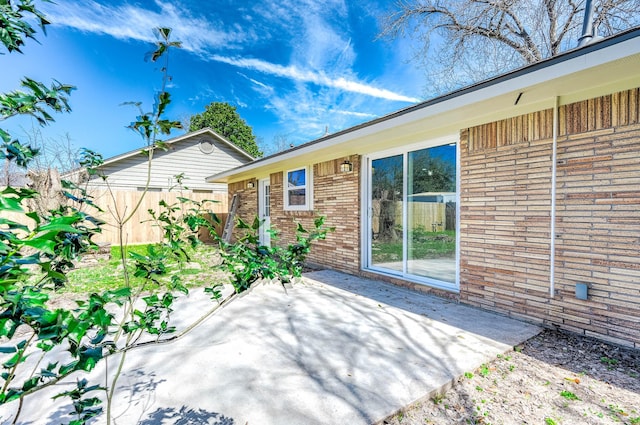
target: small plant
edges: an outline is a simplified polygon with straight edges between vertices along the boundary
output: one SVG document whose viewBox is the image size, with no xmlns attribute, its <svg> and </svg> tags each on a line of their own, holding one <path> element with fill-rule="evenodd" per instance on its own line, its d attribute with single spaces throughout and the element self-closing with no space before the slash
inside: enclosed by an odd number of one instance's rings
<svg viewBox="0 0 640 425">
<path fill-rule="evenodd" d="M 442 403 L 442 402 L 444 399 L 444 395 L 442 394 L 437 394 L 432 398 L 432 402 L 437 405 Z"/>
<path fill-rule="evenodd" d="M 609 357 L 604 356 L 600 358 L 601 363 L 602 363 L 606 365 L 608 370 L 613 370 L 618 363 L 618 360 L 613 358 L 609 358 Z"/>
<path fill-rule="evenodd" d="M 630 424 L 633 425 L 640 425 L 640 416 L 636 417 L 630 418 Z"/>
<path fill-rule="evenodd" d="M 490 373 L 490 369 L 488 365 L 486 364 L 482 364 L 479 370 L 479 373 L 482 377 L 486 378 Z"/>
<path fill-rule="evenodd" d="M 617 416 L 628 416 L 628 413 L 618 406 L 617 405 L 609 404 L 608 406 L 609 412 L 612 417 L 617 418 Z"/>
<path fill-rule="evenodd" d="M 472 379 L 474 376 L 475 375 L 471 372 L 465 372 L 464 374 L 465 378 L 470 379 Z"/>
<path fill-rule="evenodd" d="M 545 424 L 548 425 L 557 425 L 557 422 L 553 419 L 549 417 L 546 417 L 545 420 Z"/>
<path fill-rule="evenodd" d="M 575 394 L 569 391 L 565 390 L 564 390 L 560 392 L 560 394 L 561 396 L 568 400 L 580 400 L 580 398 Z"/>
</svg>

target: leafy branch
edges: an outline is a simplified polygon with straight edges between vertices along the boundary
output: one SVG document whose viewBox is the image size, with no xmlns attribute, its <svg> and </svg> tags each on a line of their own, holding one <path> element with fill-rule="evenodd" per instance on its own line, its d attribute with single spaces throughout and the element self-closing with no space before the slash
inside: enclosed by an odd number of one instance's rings
<svg viewBox="0 0 640 425">
<path fill-rule="evenodd" d="M 227 272 L 237 293 L 242 292 L 250 288 L 253 283 L 261 279 L 271 280 L 276 279 L 283 283 L 287 283 L 293 278 L 301 277 L 304 262 L 311 249 L 313 241 L 325 239 L 328 232 L 335 230 L 324 226 L 325 217 L 320 216 L 314 220 L 314 229 L 310 231 L 305 229 L 299 222 L 296 227 L 296 243 L 290 243 L 284 248 L 275 243 L 269 247 L 260 243 L 259 232 L 262 222 L 256 217 L 251 224 L 237 218 L 237 229 L 244 233 L 234 244 L 227 244 L 221 241 L 221 253 L 222 261 L 221 268 Z M 270 231 L 273 242 L 277 241 L 278 235 L 276 231 L 272 229 Z"/>
<path fill-rule="evenodd" d="M 28 16 L 36 19 L 37 24 L 44 33 L 46 31 L 46 27 L 49 23 L 44 14 L 37 9 L 32 0 L 27 0 L 9 1 L 5 0 L 0 3 L 0 28 L 3 28 L 0 32 L 0 43 L 6 48 L 9 53 L 15 52 L 22 53 L 21 48 L 25 43 L 26 38 L 38 41 L 35 39 L 36 29 L 29 23 Z M 42 0 L 47 2 L 50 0 Z"/>
</svg>

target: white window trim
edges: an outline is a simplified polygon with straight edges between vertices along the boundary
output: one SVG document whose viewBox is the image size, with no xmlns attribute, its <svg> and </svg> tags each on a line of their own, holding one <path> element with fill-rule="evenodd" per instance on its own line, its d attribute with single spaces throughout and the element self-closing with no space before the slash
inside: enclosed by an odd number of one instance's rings
<svg viewBox="0 0 640 425">
<path fill-rule="evenodd" d="M 313 207 L 313 190 L 312 167 L 308 166 L 303 166 L 287 170 L 283 172 L 283 206 L 284 211 L 310 211 Z M 288 195 L 290 188 L 288 186 L 288 172 L 297 171 L 299 170 L 305 170 L 305 186 L 297 186 L 291 189 L 305 189 L 305 205 L 288 205 Z"/>
<path fill-rule="evenodd" d="M 371 256 L 370 233 L 372 213 L 369 203 L 371 196 L 371 179 L 370 168 L 372 160 L 400 154 L 404 155 L 412 151 L 428 148 L 456 142 L 456 228 L 460 230 L 461 186 L 461 160 L 460 155 L 461 144 L 459 140 L 459 134 L 454 134 L 380 151 L 362 156 L 361 163 L 361 170 L 367 170 L 361 173 L 361 257 L 360 266 L 361 270 L 387 276 L 397 277 L 412 282 L 458 293 L 460 292 L 461 230 L 456 231 L 456 272 L 455 283 L 444 282 L 426 277 L 422 277 L 402 272 L 395 273 L 387 269 L 380 269 L 368 263 Z M 403 263 L 403 268 L 407 266 Z"/>
</svg>

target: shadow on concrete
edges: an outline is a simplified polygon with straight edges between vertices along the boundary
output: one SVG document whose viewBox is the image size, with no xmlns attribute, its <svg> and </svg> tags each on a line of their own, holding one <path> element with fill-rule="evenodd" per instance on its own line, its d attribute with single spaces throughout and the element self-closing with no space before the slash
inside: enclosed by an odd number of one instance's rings
<svg viewBox="0 0 640 425">
<path fill-rule="evenodd" d="M 331 409 L 337 418 L 350 418 L 351 423 L 370 423 L 381 420 L 409 403 L 431 396 L 449 386 L 464 372 L 473 370 L 482 363 L 537 333 L 539 329 L 511 319 L 383 283 L 332 272 L 323 272 L 308 273 L 306 285 L 294 286 L 289 294 L 275 289 L 256 290 L 250 297 L 259 299 L 232 305 L 233 315 L 226 328 L 218 328 L 208 336 L 221 340 L 242 337 L 249 341 L 258 341 L 263 351 L 260 366 L 255 368 L 232 364 L 234 378 L 226 387 L 240 397 L 244 391 L 251 391 L 257 405 L 269 404 L 277 411 L 288 411 L 292 423 L 322 423 L 330 418 L 317 413 Z M 293 365 L 291 374 L 283 376 L 275 359 L 283 365 Z M 305 399 L 308 393 L 309 403 L 285 404 L 287 400 Z M 268 391 L 252 391 L 266 387 Z"/>
<path fill-rule="evenodd" d="M 305 281 L 285 291 L 279 284 L 259 285 L 230 303 L 188 335 L 174 343 L 131 351 L 127 360 L 128 375 L 122 377 L 116 396 L 118 423 L 139 423 L 148 425 L 213 423 L 218 425 L 253 424 L 301 424 L 308 425 L 332 423 L 366 425 L 383 419 L 411 403 L 433 395 L 448 387 L 459 376 L 509 349 L 512 342 L 519 343 L 537 333 L 537 328 L 503 317 L 383 283 L 334 272 L 323 271 L 305 274 Z M 187 299 L 190 314 L 207 309 L 210 302 L 207 298 L 194 296 Z"/>
<path fill-rule="evenodd" d="M 42 415 L 41 419 L 47 418 L 45 424 L 67 424 L 76 419 L 77 417 L 72 404 L 67 397 L 62 403 L 57 403 L 55 410 L 49 411 Z M 21 418 L 17 423 L 20 425 L 31 425 L 35 423 L 41 423 L 41 422 L 30 420 L 23 421 Z M 90 425 L 96 423 L 96 418 L 86 421 L 87 425 Z M 0 423 L 4 424 L 9 424 L 13 422 L 8 421 Z M 29 413 L 23 410 L 23 413 Z M 22 419 L 25 415 L 21 415 Z"/>
<path fill-rule="evenodd" d="M 543 330 L 535 325 L 529 325 L 510 317 L 453 301 L 383 282 L 359 277 L 330 270 L 322 270 L 305 274 L 308 279 L 352 293 L 357 296 L 365 297 L 408 312 L 418 314 L 480 336 L 509 345 L 517 345 Z M 532 333 L 532 329 L 539 330 Z"/>
<path fill-rule="evenodd" d="M 160 408 L 149 414 L 147 418 L 139 423 L 139 425 L 200 425 L 204 424 L 213 425 L 235 425 L 235 420 L 216 412 L 211 412 L 204 409 L 195 409 L 185 406 L 178 409 L 174 408 Z"/>
<path fill-rule="evenodd" d="M 135 408 L 140 418 L 147 412 L 151 410 L 156 401 L 155 395 L 158 387 L 167 380 L 165 379 L 158 379 L 156 371 L 147 371 L 139 367 L 123 373 L 118 385 L 118 399 L 123 399 L 119 401 L 118 406 L 125 406 L 124 410 L 113 412 L 116 419 L 126 414 L 131 408 Z"/>
<path fill-rule="evenodd" d="M 420 396 L 408 400 L 398 396 L 398 400 L 389 399 L 388 394 L 380 405 L 390 404 L 385 414 L 375 416 L 368 412 L 360 412 L 362 418 L 372 422 L 381 421 L 401 411 L 404 406 L 419 401 L 424 401 L 448 390 L 465 371 L 471 371 L 481 365 L 481 360 L 470 358 L 465 352 L 474 353 L 478 340 L 463 340 L 470 334 L 477 336 L 482 343 L 491 340 L 508 347 L 518 344 L 540 332 L 540 328 L 503 316 L 390 284 L 328 270 L 306 273 L 306 279 L 345 291 L 350 294 L 336 297 L 338 293 L 332 293 L 332 298 L 344 308 L 348 308 L 367 329 L 375 329 L 374 321 L 388 324 L 379 330 L 383 337 L 376 339 L 386 345 L 377 349 L 376 353 L 387 365 L 404 364 L 405 368 L 395 378 L 422 382 L 425 389 Z M 343 338 L 345 347 L 349 347 L 349 341 L 358 340 L 362 335 L 338 332 L 332 327 L 332 337 Z M 377 314 L 372 314 L 371 305 L 354 301 L 353 297 L 366 299 L 377 304 Z M 353 391 L 352 406 L 361 405 L 362 395 L 360 391 Z M 298 359 L 310 356 L 323 356 L 322 349 L 313 353 L 299 353 Z M 291 333 L 297 334 L 297 329 L 303 324 L 290 322 Z M 424 367 L 430 377 L 437 376 L 434 381 L 426 383 Z M 336 317 L 321 317 L 326 323 L 336 322 Z M 475 417 L 477 413 L 471 408 L 466 413 L 467 417 Z M 393 345 L 403 346 L 402 353 L 394 352 Z M 357 359 L 357 353 L 345 353 L 346 358 Z M 416 317 L 413 323 L 405 320 L 407 315 Z M 380 322 L 380 309 L 388 320 Z M 463 391 L 460 397 L 469 398 L 473 397 Z M 435 325 L 435 321 L 447 325 L 444 327 Z M 351 347 L 357 352 L 361 347 Z M 373 388 L 380 395 L 379 388 Z M 385 311 L 387 306 L 393 308 Z M 369 344 L 374 344 L 369 338 Z"/>
</svg>

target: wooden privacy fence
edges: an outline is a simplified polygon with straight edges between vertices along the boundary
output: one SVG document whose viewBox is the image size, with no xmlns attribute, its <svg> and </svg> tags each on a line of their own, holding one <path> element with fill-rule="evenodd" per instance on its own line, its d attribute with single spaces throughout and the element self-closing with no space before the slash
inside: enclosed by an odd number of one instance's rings
<svg viewBox="0 0 640 425">
<path fill-rule="evenodd" d="M 215 201 L 204 205 L 205 209 L 210 210 L 223 220 L 226 215 L 228 202 L 226 193 L 211 193 L 147 192 L 135 214 L 123 227 L 123 242 L 127 244 L 136 244 L 157 242 L 162 239 L 162 229 L 156 226 L 148 210 L 152 209 L 158 213 L 162 210 L 158 203 L 163 200 L 170 205 L 179 203 L 178 198 L 182 197 L 196 201 L 210 200 Z M 108 190 L 92 190 L 91 194 L 94 198 L 94 202 L 102 208 L 105 212 L 95 215 L 107 223 L 103 228 L 103 232 L 92 239 L 96 242 L 109 243 L 118 244 L 118 230 L 114 216 L 117 212 L 120 216 L 128 216 L 140 200 L 143 192 L 139 191 L 113 191 L 112 195 Z M 201 233 L 201 239 L 206 242 L 211 240 L 207 236 Z M 190 208 L 187 204 L 184 208 Z"/>
<path fill-rule="evenodd" d="M 163 200 L 170 205 L 178 202 L 178 196 L 197 201 L 210 200 L 217 202 L 207 203 L 204 207 L 217 215 L 222 224 L 216 227 L 216 231 L 220 236 L 227 213 L 227 193 L 206 193 L 148 192 L 142 200 L 140 207 L 129 222 L 124 226 L 123 231 L 124 242 L 130 244 L 137 244 L 159 242 L 162 237 L 162 231 L 151 220 L 148 210 L 160 211 L 159 202 Z M 95 197 L 94 202 L 103 209 L 104 213 L 97 213 L 92 209 L 85 208 L 86 212 L 106 222 L 101 233 L 92 238 L 94 242 L 115 244 L 119 243 L 118 230 L 115 226 L 116 221 L 112 213 L 118 211 L 123 216 L 130 213 L 142 196 L 142 192 L 134 191 L 114 191 L 113 196 L 106 190 L 90 190 L 91 195 Z M 30 227 L 34 225 L 33 221 L 22 214 L 0 211 L 0 217 L 19 222 Z M 212 242 L 213 238 L 207 232 L 201 231 L 198 236 L 204 242 Z M 208 213 L 206 217 L 211 221 L 211 217 Z"/>
<path fill-rule="evenodd" d="M 426 232 L 433 232 L 447 230 L 455 230 L 455 203 L 416 202 L 409 202 L 408 205 L 409 210 L 408 215 L 411 224 L 410 228 L 414 229 L 418 227 L 423 227 Z M 373 200 L 372 203 L 373 214 L 372 219 L 372 228 L 374 236 L 378 234 L 380 229 L 380 216 L 381 212 L 379 200 Z M 400 227 L 402 223 L 403 207 L 403 202 L 397 201 L 395 207 L 395 224 Z"/>
</svg>

